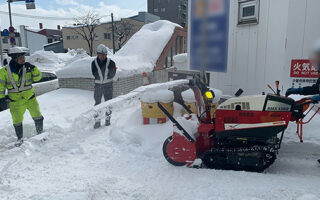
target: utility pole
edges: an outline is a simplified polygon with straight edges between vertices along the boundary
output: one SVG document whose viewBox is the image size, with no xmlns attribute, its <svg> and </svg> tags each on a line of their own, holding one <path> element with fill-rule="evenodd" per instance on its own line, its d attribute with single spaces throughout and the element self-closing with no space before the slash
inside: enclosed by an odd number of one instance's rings
<svg viewBox="0 0 320 200">
<path fill-rule="evenodd" d="M 1 66 L 3 66 L 3 52 L 2 48 L 3 50 L 2 39 L 2 35 L 0 38 L 0 49 L 1 53 L 0 51 L 1 55 Z M 0 34 L 1 36 L 1 32 L 2 32 L 0 27 Z"/>
<path fill-rule="evenodd" d="M 9 14 L 10 27 L 13 27 L 12 18 L 11 7 L 11 3 L 14 2 L 20 2 L 25 1 L 26 5 L 26 8 L 29 9 L 35 9 L 35 0 L 7 0 L 8 4 Z M 13 37 L 11 38 L 15 39 L 15 35 L 13 32 L 12 35 L 9 37 Z M 14 45 L 12 42 L 12 47 L 14 47 Z M 11 39 L 10 40 L 11 42 Z"/>
<path fill-rule="evenodd" d="M 207 50 L 208 52 L 207 44 L 206 42 L 208 38 L 207 28 L 208 20 L 208 9 L 205 8 L 208 8 L 208 2 L 204 0 L 203 9 L 205 11 L 204 14 L 201 24 L 200 29 L 201 27 L 201 35 L 202 39 L 201 46 L 202 51 L 201 60 L 201 64 L 200 77 L 203 82 L 208 85 L 209 82 L 208 82 L 206 74 L 206 69 L 208 62 L 208 55 Z"/>
<path fill-rule="evenodd" d="M 10 27 L 14 26 L 12 25 L 12 21 L 11 8 L 11 0 L 8 0 L 8 3 L 9 15 Z M 12 47 L 14 47 L 14 44 L 11 44 Z"/>
<path fill-rule="evenodd" d="M 12 27 L 12 21 L 11 8 L 11 0 L 8 0 L 9 16 L 10 23 L 10 27 Z"/>
<path fill-rule="evenodd" d="M 114 18 L 113 13 L 111 13 L 112 25 L 112 33 L 113 47 L 113 54 L 115 54 L 115 43 L 114 30 L 115 32 L 114 27 Z"/>
</svg>

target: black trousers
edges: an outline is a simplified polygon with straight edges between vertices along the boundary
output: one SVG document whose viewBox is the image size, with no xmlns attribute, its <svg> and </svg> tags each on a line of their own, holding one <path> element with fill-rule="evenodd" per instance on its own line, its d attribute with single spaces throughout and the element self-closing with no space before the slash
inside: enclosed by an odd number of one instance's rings
<svg viewBox="0 0 320 200">
<path fill-rule="evenodd" d="M 110 83 L 102 84 L 95 84 L 94 91 L 95 106 L 101 104 L 102 98 L 102 96 L 104 96 L 104 100 L 107 101 L 111 99 L 112 99 L 113 93 L 113 84 L 111 81 Z"/>
</svg>

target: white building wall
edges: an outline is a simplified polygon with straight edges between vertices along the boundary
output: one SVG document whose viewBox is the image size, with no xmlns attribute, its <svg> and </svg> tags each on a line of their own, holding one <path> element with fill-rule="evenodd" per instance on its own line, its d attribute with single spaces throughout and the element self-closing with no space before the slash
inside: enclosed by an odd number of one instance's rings
<svg viewBox="0 0 320 200">
<path fill-rule="evenodd" d="M 308 59 L 310 54 L 310 50 L 313 44 L 320 36 L 320 27 L 319 23 L 320 17 L 320 0 L 260 0 L 259 24 L 237 25 L 238 21 L 238 0 L 231 0 L 230 11 L 229 46 L 228 68 L 226 73 L 211 72 L 210 86 L 223 90 L 225 94 L 234 94 L 240 87 L 245 91 L 244 95 L 253 94 L 259 94 L 263 92 L 269 93 L 272 91 L 266 87 L 268 83 L 274 87 L 275 81 L 279 80 L 281 89 L 285 90 L 291 86 L 290 74 L 291 62 L 292 59 Z"/>
<path fill-rule="evenodd" d="M 30 49 L 30 53 L 34 53 L 34 52 L 39 50 L 43 50 L 43 46 L 46 44 L 48 44 L 47 37 L 43 35 L 27 31 L 27 38 L 28 48 Z"/>
<path fill-rule="evenodd" d="M 234 94 L 240 87 L 246 92 L 243 94 L 255 94 L 265 92 L 269 92 L 267 88 L 268 83 L 272 84 L 277 80 L 281 80 L 282 77 L 280 71 L 284 64 L 285 50 L 286 27 L 288 16 L 289 4 L 289 0 L 276 0 L 260 1 L 260 9 L 259 24 L 243 25 L 237 25 L 238 21 L 238 0 L 231 0 L 230 15 L 229 44 L 229 50 L 228 69 L 227 73 L 211 73 L 212 78 L 210 86 L 222 89 L 227 94 Z"/>
<path fill-rule="evenodd" d="M 291 60 L 294 59 L 309 59 L 313 45 L 316 40 L 320 39 L 320 26 L 319 22 L 320 18 L 320 10 L 319 12 L 320 4 L 320 0 L 290 0 L 290 5 L 289 10 L 290 10 L 288 23 L 287 30 L 287 40 L 285 61 L 285 65 L 283 77 L 284 80 L 287 80 L 285 88 L 291 87 L 290 77 L 289 79 Z"/>
<path fill-rule="evenodd" d="M 30 53 L 34 53 L 34 52 L 39 50 L 43 50 L 43 46 L 46 44 L 48 44 L 47 37 L 43 35 L 39 34 L 26 30 L 23 27 L 25 26 L 20 26 L 21 38 L 22 46 L 29 48 L 30 52 Z"/>
</svg>

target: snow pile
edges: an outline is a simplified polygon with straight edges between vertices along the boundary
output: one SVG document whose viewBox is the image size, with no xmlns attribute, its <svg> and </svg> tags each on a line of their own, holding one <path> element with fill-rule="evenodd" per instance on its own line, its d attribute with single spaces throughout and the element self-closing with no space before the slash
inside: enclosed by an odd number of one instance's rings
<svg viewBox="0 0 320 200">
<path fill-rule="evenodd" d="M 217 103 L 220 102 L 220 101 L 223 96 L 223 92 L 220 90 L 215 88 L 211 88 L 209 89 L 213 91 L 215 96 L 213 102 L 213 103 Z"/>
<path fill-rule="evenodd" d="M 167 90 L 174 87 L 175 86 L 181 85 L 188 84 L 189 80 L 176 80 L 178 81 L 174 81 L 163 83 L 154 84 L 140 87 L 125 95 L 120 96 L 118 97 L 102 103 L 89 110 L 81 115 L 77 121 L 78 121 L 78 126 L 80 126 L 81 127 L 94 119 L 95 118 L 93 117 L 98 115 L 98 118 L 103 118 L 105 117 L 105 113 L 110 107 L 114 108 L 115 107 L 125 107 L 130 105 L 130 103 L 135 101 L 140 102 L 140 100 L 145 93 L 154 93 L 154 91 L 165 90 Z"/>
<path fill-rule="evenodd" d="M 108 55 L 116 64 L 118 68 L 116 78 L 121 77 L 125 77 L 134 74 L 138 74 L 144 72 L 151 72 L 154 68 L 156 63 L 164 48 L 172 36 L 175 28 L 180 26 L 171 22 L 165 20 L 161 20 L 156 22 L 145 25 L 136 33 L 132 36 L 126 44 L 114 55 Z M 84 58 L 75 63 L 70 64 L 61 70 L 57 73 L 60 78 L 92 78 L 90 59 L 91 61 L 95 58 Z"/>
<path fill-rule="evenodd" d="M 148 92 L 144 93 L 141 98 L 142 101 L 146 103 L 158 103 L 156 102 L 167 103 L 172 102 L 174 99 L 174 93 L 172 91 L 166 90 L 156 90 L 158 91 Z"/>
<path fill-rule="evenodd" d="M 92 61 L 96 58 L 91 57 L 85 57 L 87 58 L 80 59 L 73 62 L 68 65 L 64 68 L 60 70 L 59 69 L 56 73 L 59 78 L 94 78 L 92 74 L 91 67 L 91 65 Z"/>
<path fill-rule="evenodd" d="M 27 56 L 26 60 L 31 63 L 35 65 L 41 69 L 53 71 L 55 71 L 64 67 L 70 63 L 83 58 L 89 57 L 83 49 L 79 49 L 77 50 L 70 50 L 66 53 L 55 53 L 52 51 L 46 51 L 42 50 L 34 52 L 31 56 Z"/>
<path fill-rule="evenodd" d="M 174 63 L 174 67 L 175 67 L 179 70 L 188 70 L 188 54 L 186 53 L 182 53 L 184 54 L 179 54 L 173 57 Z"/>
<path fill-rule="evenodd" d="M 190 114 L 191 118 L 189 119 L 184 118 L 186 117 L 177 117 L 177 119 L 176 119 L 180 125 L 184 128 L 191 137 L 196 140 L 196 136 L 198 131 L 199 122 L 197 117 L 198 116 L 194 114 Z M 175 132 L 180 134 L 183 135 L 182 131 L 180 130 L 176 127 L 175 126 L 173 130 L 175 131 Z"/>
<path fill-rule="evenodd" d="M 146 71 L 147 72 L 152 71 L 158 59 L 164 48 L 172 36 L 175 28 L 180 26 L 174 23 L 165 20 L 161 20 L 156 22 L 145 25 L 135 34 L 130 39 L 123 48 L 120 49 L 117 53 L 115 59 L 120 70 L 124 70 L 129 71 L 137 70 L 138 73 Z"/>
<path fill-rule="evenodd" d="M 183 100 L 188 103 L 192 103 L 196 101 L 194 93 L 192 89 L 189 89 L 181 93 Z M 221 90 L 213 88 L 209 88 L 214 92 L 215 97 L 214 98 L 213 103 L 218 103 L 221 99 L 223 96 L 223 94 Z"/>
<path fill-rule="evenodd" d="M 181 93 L 182 99 L 183 97 L 184 102 L 190 103 L 194 103 L 196 101 L 194 93 L 192 89 L 189 89 Z"/>
</svg>

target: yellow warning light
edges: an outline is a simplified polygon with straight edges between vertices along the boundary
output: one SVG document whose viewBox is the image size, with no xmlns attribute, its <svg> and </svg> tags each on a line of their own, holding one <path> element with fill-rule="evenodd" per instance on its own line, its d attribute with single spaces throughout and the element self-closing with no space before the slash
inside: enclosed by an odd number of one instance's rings
<svg viewBox="0 0 320 200">
<path fill-rule="evenodd" d="M 211 91 L 207 91 L 206 93 L 205 91 L 205 95 L 207 99 L 213 99 L 213 95 Z"/>
</svg>

